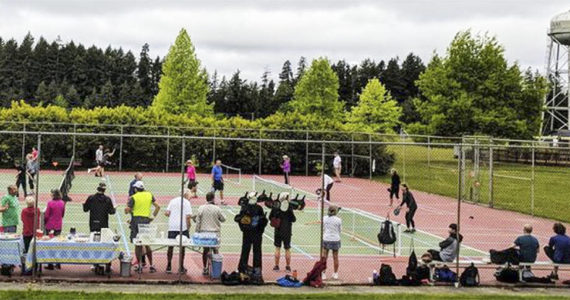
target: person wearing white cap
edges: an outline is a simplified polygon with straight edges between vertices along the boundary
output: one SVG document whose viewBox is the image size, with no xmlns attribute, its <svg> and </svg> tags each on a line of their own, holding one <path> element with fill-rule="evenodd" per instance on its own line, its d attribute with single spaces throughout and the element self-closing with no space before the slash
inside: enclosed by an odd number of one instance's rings
<svg viewBox="0 0 570 300">
<path fill-rule="evenodd" d="M 267 219 L 262 207 L 257 204 L 257 199 L 255 191 L 248 194 L 248 203 L 242 206 L 239 214 L 234 219 L 238 224 L 243 234 L 242 239 L 242 246 L 238 270 L 242 273 L 246 273 L 251 248 L 253 247 L 253 261 L 254 275 L 262 281 L 261 277 L 262 263 L 262 238 L 264 230 L 267 224 Z"/>
<path fill-rule="evenodd" d="M 132 214 L 132 218 L 130 226 L 131 232 L 130 238 L 131 242 L 138 234 L 139 224 L 149 224 L 158 214 L 160 207 L 156 202 L 155 197 L 149 192 L 145 190 L 143 181 L 137 181 L 133 186 L 135 190 L 135 194 L 130 197 L 125 211 L 126 214 Z M 139 264 L 135 266 L 135 271 L 141 273 L 142 271 L 142 266 L 140 263 L 142 260 L 142 256 L 145 254 L 142 246 L 135 246 L 135 253 Z M 152 252 L 150 247 L 146 245 L 146 255 L 151 266 L 149 270 L 152 273 L 156 272 L 156 268 L 153 265 Z M 153 205 L 155 209 L 152 213 L 152 219 L 151 216 L 151 209 Z"/>
<path fill-rule="evenodd" d="M 273 269 L 275 272 L 280 270 L 279 266 L 281 245 L 285 250 L 286 265 L 285 270 L 290 273 L 291 269 L 290 265 L 291 261 L 291 249 L 292 223 L 296 222 L 296 218 L 289 204 L 289 194 L 285 192 L 279 194 L 279 206 L 272 209 L 269 217 L 271 226 L 274 227 L 274 236 L 275 256 L 275 265 Z"/>
</svg>

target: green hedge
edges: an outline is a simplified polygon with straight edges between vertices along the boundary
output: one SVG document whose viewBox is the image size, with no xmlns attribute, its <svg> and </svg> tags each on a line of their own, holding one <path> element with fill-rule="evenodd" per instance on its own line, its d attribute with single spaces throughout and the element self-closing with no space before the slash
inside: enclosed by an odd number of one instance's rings
<svg viewBox="0 0 570 300">
<path fill-rule="evenodd" d="M 96 108 L 91 110 L 80 108 L 69 110 L 57 106 L 36 107 L 20 102 L 14 102 L 10 108 L 0 109 L 0 125 L 2 129 L 20 131 L 24 129 L 24 122 L 26 131 L 84 132 L 119 134 L 138 134 L 157 135 L 163 138 L 123 138 L 123 169 L 164 170 L 167 148 L 167 136 L 199 136 L 225 138 L 256 138 L 288 140 L 368 141 L 368 134 L 353 133 L 349 125 L 316 117 L 290 113 L 277 113 L 264 119 L 252 121 L 237 117 L 230 118 L 196 117 L 169 114 L 150 108 L 120 106 L 115 108 Z M 261 145 L 262 173 L 280 173 L 279 163 L 282 155 L 287 153 L 292 159 L 293 172 L 298 173 L 305 173 L 307 142 L 294 143 L 264 142 Z M 238 140 L 218 140 L 216 142 L 216 156 L 229 164 L 239 166 L 247 173 L 257 173 L 259 168 L 259 142 Z M 325 145 L 327 154 L 337 151 L 345 155 L 355 154 L 367 157 L 372 149 L 372 156 L 376 161 L 376 173 L 385 174 L 394 162 L 394 156 L 386 151 L 386 147 L 380 146 L 357 145 L 335 143 Z M 62 157 L 72 157 L 73 136 L 64 134 L 59 136 L 42 135 L 42 154 L 44 167 L 49 167 L 54 159 Z M 86 166 L 91 166 L 97 144 L 103 144 L 109 147 L 119 147 L 120 137 L 94 137 L 78 136 L 76 142 L 76 157 Z M 22 156 L 22 135 L 0 134 L 0 162 L 3 167 L 8 167 Z M 213 140 L 186 139 L 186 156 L 195 156 L 202 168 L 208 167 L 213 156 Z M 180 166 L 182 143 L 180 139 L 169 139 L 169 166 Z M 354 159 L 359 171 L 354 175 L 369 175 L 368 159 Z M 312 153 L 322 153 L 322 144 L 308 143 L 308 150 Z M 38 138 L 34 135 L 26 134 L 27 152 Z M 316 171 L 316 166 L 320 157 L 312 155 L 309 159 L 309 165 L 312 171 Z M 353 160 L 345 159 L 345 166 L 349 167 Z M 296 130 L 298 131 L 274 131 L 276 129 Z M 59 124 L 57 123 L 69 123 L 82 125 Z M 118 162 L 118 153 L 113 161 Z"/>
</svg>

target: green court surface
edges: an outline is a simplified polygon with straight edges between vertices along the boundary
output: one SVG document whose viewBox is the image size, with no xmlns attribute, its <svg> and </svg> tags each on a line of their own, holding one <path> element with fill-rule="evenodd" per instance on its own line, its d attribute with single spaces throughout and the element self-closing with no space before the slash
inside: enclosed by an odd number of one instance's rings
<svg viewBox="0 0 570 300">
<path fill-rule="evenodd" d="M 413 237 L 416 253 L 422 253 L 431 248 L 438 249 L 438 244 L 443 238 L 426 232 L 418 231 L 414 234 L 403 233 L 403 226 L 395 226 L 399 238 L 395 248 L 391 245 L 382 250 L 379 244 L 377 238 L 383 219 L 363 210 L 344 207 L 339 214 L 343 221 L 342 244 L 341 255 L 364 256 L 378 255 L 392 256 L 395 250 L 397 255 L 409 255 L 410 245 Z M 294 211 L 298 221 L 293 224 L 292 253 L 310 258 L 318 257 L 320 249 L 320 212 L 314 194 L 305 191 L 295 190 L 293 192 L 307 195 L 308 206 L 302 211 Z M 254 178 L 250 176 L 242 176 L 239 185 L 236 178 L 226 178 L 225 194 L 229 205 L 222 208 L 227 221 L 221 226 L 222 253 L 239 253 L 241 248 L 241 233 L 233 218 L 238 213 L 237 198 L 252 190 Z M 88 232 L 88 213 L 83 212 L 82 205 L 88 195 L 94 193 L 100 179 L 83 172 L 77 172 L 70 195 L 74 201 L 67 203 L 63 233 L 67 233 L 72 226 L 79 232 Z M 156 196 L 161 207 L 160 215 L 152 222 L 158 226 L 158 234 L 168 232 L 168 221 L 164 213 L 170 199 L 179 196 L 181 185 L 181 177 L 175 174 L 149 173 L 143 178 L 146 188 Z M 109 173 L 109 177 L 107 194 L 114 196 L 118 205 L 116 216 L 110 216 L 110 228 L 121 235 L 121 231 L 118 221 L 122 222 L 123 232 L 128 238 L 129 232 L 127 220 L 131 218 L 124 214 L 129 182 L 133 179 L 132 173 Z M 40 177 L 40 209 L 44 209 L 49 198 L 49 190 L 60 185 L 62 178 L 63 172 L 43 172 Z M 255 180 L 255 185 L 258 192 L 262 190 L 276 194 L 291 188 L 268 181 Z M 265 231 L 263 242 L 263 251 L 270 254 L 273 250 L 273 228 L 268 226 Z M 4 172 L 0 173 L 0 184 L 6 186 L 13 183 L 15 172 Z M 192 207 L 195 212 L 205 201 L 203 196 L 206 191 L 199 189 L 199 199 L 191 199 Z M 461 250 L 463 256 L 482 256 L 482 251 L 465 247 Z M 209 179 L 206 175 L 200 174 L 198 180 L 204 187 Z M 127 245 L 132 252 L 132 243 Z M 269 215 L 269 209 L 264 209 Z"/>
</svg>

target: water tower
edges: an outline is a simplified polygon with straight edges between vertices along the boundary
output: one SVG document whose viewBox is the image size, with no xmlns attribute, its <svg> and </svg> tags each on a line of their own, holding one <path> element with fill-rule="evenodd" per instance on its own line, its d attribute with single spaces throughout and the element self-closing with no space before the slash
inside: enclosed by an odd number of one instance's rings
<svg viewBox="0 0 570 300">
<path fill-rule="evenodd" d="M 542 115 L 542 136 L 559 135 L 570 130 L 570 101 L 567 99 L 570 94 L 570 74 L 569 70 L 570 54 L 570 11 L 556 15 L 551 21 L 548 34 L 549 38 L 547 49 L 547 66 L 546 75 L 549 83 L 550 91 L 545 100 L 545 110 Z"/>
</svg>

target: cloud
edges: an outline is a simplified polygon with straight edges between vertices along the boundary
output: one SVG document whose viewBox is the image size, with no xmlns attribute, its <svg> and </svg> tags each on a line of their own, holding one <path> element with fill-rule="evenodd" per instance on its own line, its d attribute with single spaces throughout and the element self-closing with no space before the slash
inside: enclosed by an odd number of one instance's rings
<svg viewBox="0 0 570 300">
<path fill-rule="evenodd" d="M 270 69 L 275 79 L 286 59 L 296 62 L 300 56 L 311 58 L 326 56 L 333 61 L 344 59 L 352 63 L 357 63 L 368 57 L 378 60 L 397 56 L 404 58 L 410 51 L 419 55 L 428 62 L 434 50 L 443 53 L 456 32 L 470 28 L 474 31 L 496 35 L 506 49 L 506 55 L 510 61 L 518 61 L 522 66 L 543 69 L 547 27 L 551 17 L 569 8 L 566 2 L 556 0 L 545 3 L 537 1 L 444 0 L 434 1 L 423 0 L 391 1 L 302 1 L 298 0 L 282 1 L 261 0 L 229 1 L 70 1 L 59 0 L 47 1 L 0 1 L 0 37 L 21 39 L 29 30 L 36 37 L 42 35 L 51 41 L 60 35 L 64 41 L 74 40 L 88 46 L 92 44 L 102 47 L 111 46 L 131 50 L 137 55 L 143 43 L 149 43 L 153 55 L 165 55 L 181 27 L 187 28 L 196 47 L 197 54 L 210 73 L 217 70 L 220 75 L 230 76 L 238 68 L 248 80 L 258 80 L 264 70 Z"/>
</svg>

